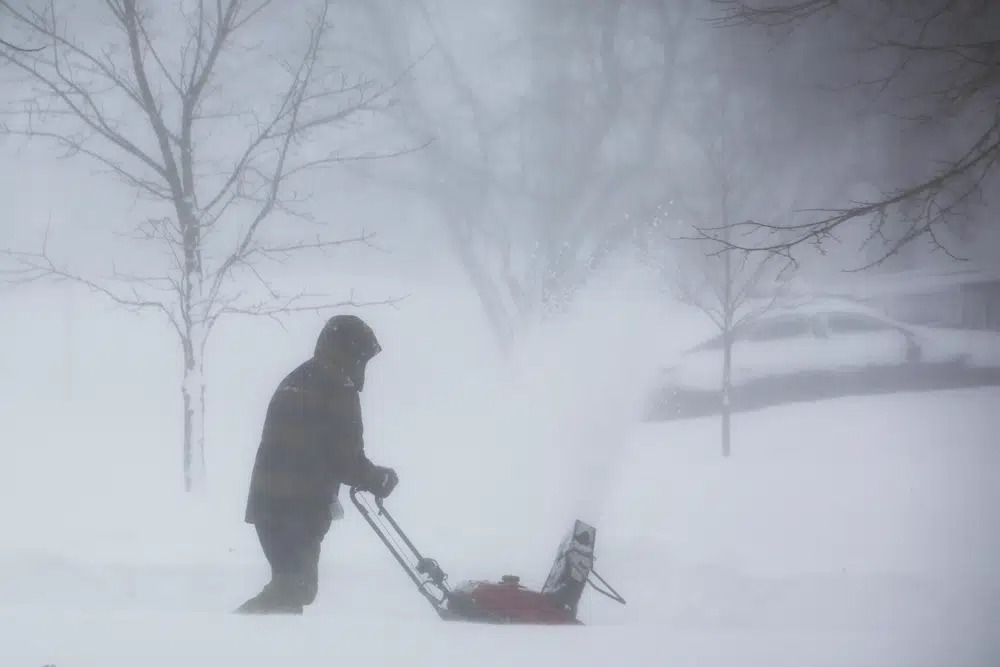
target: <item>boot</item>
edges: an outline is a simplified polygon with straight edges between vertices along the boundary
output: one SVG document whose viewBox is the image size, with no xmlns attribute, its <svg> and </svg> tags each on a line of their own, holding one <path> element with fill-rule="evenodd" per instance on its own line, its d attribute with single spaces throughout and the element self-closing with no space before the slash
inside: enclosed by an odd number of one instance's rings
<svg viewBox="0 0 1000 667">
<path fill-rule="evenodd" d="M 281 614 L 302 615 L 304 607 L 298 594 L 298 587 L 294 578 L 288 575 L 276 575 L 262 590 L 258 595 L 246 601 L 235 612 L 239 614 Z"/>
</svg>

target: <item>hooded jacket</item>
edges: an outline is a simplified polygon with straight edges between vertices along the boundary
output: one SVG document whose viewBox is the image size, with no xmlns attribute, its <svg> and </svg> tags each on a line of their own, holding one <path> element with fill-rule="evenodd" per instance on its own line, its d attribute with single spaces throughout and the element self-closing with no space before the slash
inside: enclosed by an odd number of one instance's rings
<svg viewBox="0 0 1000 667">
<path fill-rule="evenodd" d="M 270 400 L 252 473 L 244 521 L 252 524 L 294 514 L 295 520 L 317 525 L 328 524 L 331 518 L 331 504 L 338 495 L 340 485 L 366 487 L 378 469 L 365 455 L 359 389 L 348 373 L 340 369 L 330 357 L 321 338 L 313 357 L 296 368 L 283 379 Z"/>
</svg>

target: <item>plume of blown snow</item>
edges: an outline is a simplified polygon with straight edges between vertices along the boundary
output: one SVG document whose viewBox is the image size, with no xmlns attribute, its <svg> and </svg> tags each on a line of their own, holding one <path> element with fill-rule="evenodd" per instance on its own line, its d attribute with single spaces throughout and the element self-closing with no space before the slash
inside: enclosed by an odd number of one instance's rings
<svg viewBox="0 0 1000 667">
<path fill-rule="evenodd" d="M 522 337 L 512 353 L 503 385 L 492 398 L 490 441 L 496 455 L 487 458 L 503 491 L 493 504 L 489 498 L 479 502 L 480 513 L 493 516 L 492 529 L 498 541 L 512 534 L 546 552 L 553 550 L 554 542 L 577 518 L 600 525 L 608 498 L 619 482 L 620 463 L 635 429 L 640 426 L 650 387 L 671 352 L 672 305 L 643 270 L 624 263 L 596 278 L 575 301 L 570 311 L 550 319 Z"/>
</svg>

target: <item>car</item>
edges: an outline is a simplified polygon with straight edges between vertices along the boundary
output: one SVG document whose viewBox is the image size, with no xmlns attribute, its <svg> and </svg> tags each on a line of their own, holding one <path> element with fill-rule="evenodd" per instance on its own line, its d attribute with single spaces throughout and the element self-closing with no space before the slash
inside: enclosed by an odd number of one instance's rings
<svg viewBox="0 0 1000 667">
<path fill-rule="evenodd" d="M 732 333 L 730 410 L 739 411 L 798 401 L 896 391 L 913 391 L 1000 384 L 1000 333 L 911 325 L 891 318 L 870 307 L 845 299 L 823 299 L 771 310 L 736 327 Z M 663 372 L 648 409 L 648 418 L 664 419 L 714 414 L 720 412 L 724 340 L 721 332 L 685 352 L 678 363 Z"/>
</svg>

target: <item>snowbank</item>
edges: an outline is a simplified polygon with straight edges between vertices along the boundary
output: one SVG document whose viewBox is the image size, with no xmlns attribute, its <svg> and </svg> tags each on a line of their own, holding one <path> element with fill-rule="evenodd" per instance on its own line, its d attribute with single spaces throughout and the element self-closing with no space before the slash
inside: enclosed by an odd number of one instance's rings
<svg viewBox="0 0 1000 667">
<path fill-rule="evenodd" d="M 574 312 L 529 335 L 506 367 L 499 363 L 471 293 L 406 284 L 413 296 L 398 308 L 367 311 L 387 350 L 373 366 L 364 397 L 370 456 L 397 468 L 402 480 L 391 507 L 413 539 L 457 580 L 517 573 L 530 585 L 540 585 L 560 538 L 577 515 L 598 524 L 598 569 L 630 602 L 622 608 L 588 590 L 582 612 L 586 629 L 490 628 L 441 624 L 351 507 L 324 545 L 320 599 L 305 617 L 294 619 L 244 619 L 226 613 L 262 585 L 268 573 L 250 528 L 242 523 L 243 501 L 264 408 L 276 381 L 311 350 L 320 318 L 299 319 L 287 330 L 257 322 L 221 328 L 208 362 L 210 489 L 190 498 L 180 492 L 178 360 L 165 333 L 155 322 L 78 307 L 70 329 L 49 317 L 9 317 L 0 324 L 0 335 L 17 341 L 0 360 L 7 382 L 0 397 L 7 458 L 0 472 L 0 657 L 4 664 L 114 667 L 129 664 L 325 664 L 346 660 L 380 664 L 475 664 L 796 665 L 991 665 L 1000 657 L 1000 578 L 995 571 L 1000 473 L 995 389 L 838 400 L 735 416 L 732 460 L 717 455 L 718 424 L 711 420 L 638 425 L 645 382 L 700 332 L 686 311 L 664 308 L 639 282 L 599 284 Z M 36 294 L 6 303 L 15 313 L 59 313 L 59 298 Z"/>
</svg>

